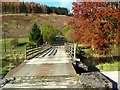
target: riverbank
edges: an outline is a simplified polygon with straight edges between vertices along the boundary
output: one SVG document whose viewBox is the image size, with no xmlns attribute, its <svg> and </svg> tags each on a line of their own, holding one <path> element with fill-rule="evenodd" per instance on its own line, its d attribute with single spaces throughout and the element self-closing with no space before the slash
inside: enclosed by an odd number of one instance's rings
<svg viewBox="0 0 120 90">
<path fill-rule="evenodd" d="M 106 71 L 120 71 L 120 62 L 115 62 L 111 63 L 106 63 L 97 65 L 96 67 L 101 70 Z"/>
</svg>

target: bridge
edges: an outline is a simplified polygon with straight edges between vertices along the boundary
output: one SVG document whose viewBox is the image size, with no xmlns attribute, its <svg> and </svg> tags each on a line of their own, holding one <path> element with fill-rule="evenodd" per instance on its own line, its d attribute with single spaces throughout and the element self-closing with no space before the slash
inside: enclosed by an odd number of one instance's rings
<svg viewBox="0 0 120 90">
<path fill-rule="evenodd" d="M 61 44 L 61 40 L 59 40 L 58 44 L 54 46 L 48 46 L 48 47 L 44 49 L 40 52 L 33 56 L 35 58 L 28 58 L 28 60 L 24 60 L 26 61 L 8 73 L 5 77 L 6 78 L 10 79 L 10 82 L 3 87 L 3 89 L 10 88 L 65 88 L 78 87 L 78 80 L 77 75 L 75 71 L 69 56 L 69 52 L 68 54 L 65 50 L 65 46 Z M 28 57 L 30 55 L 31 51 L 29 47 L 29 49 L 30 53 L 28 51 L 27 53 Z M 39 49 L 39 47 L 37 47 L 38 49 Z M 35 52 L 34 50 L 33 52 Z"/>
<path fill-rule="evenodd" d="M 76 44 L 68 43 L 70 44 L 63 44 L 62 40 L 60 37 L 56 45 L 52 46 L 48 45 L 44 45 L 39 47 L 27 47 L 26 50 L 26 60 L 21 64 L 17 67 L 9 72 L 5 77 L 6 82 L 2 87 L 3 90 L 10 89 L 14 90 L 19 89 L 28 89 L 28 88 L 32 90 L 35 89 L 41 89 L 66 88 L 84 88 L 88 87 L 99 88 L 103 87 L 101 88 L 112 88 L 111 82 L 98 72 L 92 72 L 79 75 L 80 74 L 76 72 L 77 68 L 80 72 L 80 68 L 78 69 L 79 64 L 77 63 L 76 67 L 74 63 L 74 62 L 76 58 L 75 55 Z"/>
</svg>

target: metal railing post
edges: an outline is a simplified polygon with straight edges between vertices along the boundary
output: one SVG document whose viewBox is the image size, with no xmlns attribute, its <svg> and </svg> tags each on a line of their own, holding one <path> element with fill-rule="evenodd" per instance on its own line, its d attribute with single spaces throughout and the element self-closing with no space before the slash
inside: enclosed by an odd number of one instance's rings
<svg viewBox="0 0 120 90">
<path fill-rule="evenodd" d="M 74 58 L 72 59 L 76 60 L 76 49 L 77 43 L 74 43 Z"/>
<path fill-rule="evenodd" d="M 25 48 L 25 60 L 27 60 L 27 49 L 26 51 L 27 47 L 26 45 Z"/>
</svg>

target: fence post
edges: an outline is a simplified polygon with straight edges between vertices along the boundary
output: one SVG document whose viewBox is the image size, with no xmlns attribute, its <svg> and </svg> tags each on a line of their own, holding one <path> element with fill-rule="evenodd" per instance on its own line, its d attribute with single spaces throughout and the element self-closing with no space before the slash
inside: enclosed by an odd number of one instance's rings
<svg viewBox="0 0 120 90">
<path fill-rule="evenodd" d="M 70 52 L 69 50 L 70 53 L 70 57 L 71 55 L 71 46 L 69 44 Z"/>
<path fill-rule="evenodd" d="M 27 46 L 25 44 L 25 60 L 27 60 Z"/>
<path fill-rule="evenodd" d="M 76 49 L 77 43 L 74 43 L 74 60 L 76 60 Z"/>
</svg>

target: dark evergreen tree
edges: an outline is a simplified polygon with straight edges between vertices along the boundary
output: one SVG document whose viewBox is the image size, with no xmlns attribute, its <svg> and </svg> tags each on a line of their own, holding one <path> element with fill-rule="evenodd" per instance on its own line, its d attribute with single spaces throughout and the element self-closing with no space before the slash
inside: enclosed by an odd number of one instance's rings
<svg viewBox="0 0 120 90">
<path fill-rule="evenodd" d="M 32 2 L 28 3 L 30 2 L 2 2 L 2 13 L 47 13 L 48 14 L 55 13 L 59 15 L 68 15 L 68 9 L 67 8 L 59 7 L 55 7 L 44 5 L 39 4 Z"/>
<path fill-rule="evenodd" d="M 20 6 L 20 12 L 23 13 L 27 13 L 27 7 L 26 7 L 24 2 L 22 2 L 22 4 Z"/>
<path fill-rule="evenodd" d="M 32 29 L 30 33 L 29 40 L 33 45 L 37 45 L 38 46 L 43 44 L 43 36 L 41 35 L 41 31 L 37 24 L 38 23 L 34 23 Z"/>
<path fill-rule="evenodd" d="M 49 6 L 46 6 L 47 10 L 47 14 L 53 13 L 52 7 L 51 9 Z"/>
</svg>

